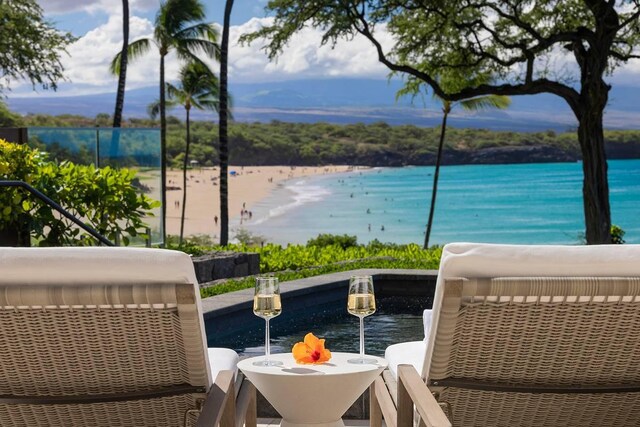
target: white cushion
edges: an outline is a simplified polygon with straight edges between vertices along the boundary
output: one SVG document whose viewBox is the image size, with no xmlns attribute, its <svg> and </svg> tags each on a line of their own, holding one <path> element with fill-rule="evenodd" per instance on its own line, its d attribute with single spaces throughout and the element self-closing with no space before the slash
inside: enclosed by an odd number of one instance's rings
<svg viewBox="0 0 640 427">
<path fill-rule="evenodd" d="M 428 342 L 429 337 L 431 329 L 432 317 L 432 309 L 425 309 L 423 312 L 423 319 L 424 341 Z"/>
<path fill-rule="evenodd" d="M 101 284 L 119 285 L 139 282 L 148 283 L 184 283 L 197 284 L 194 268 L 190 256 L 182 252 L 163 249 L 120 247 L 85 247 L 15 248 L 0 248 L 0 285 L 27 284 L 40 285 L 59 284 L 70 285 Z"/>
<path fill-rule="evenodd" d="M 421 372 L 424 360 L 426 348 L 426 340 L 414 341 L 395 344 L 388 347 L 385 351 L 385 358 L 388 363 L 388 367 L 395 379 L 397 379 L 397 368 L 399 364 L 408 364 L 413 365 L 418 373 Z"/>
<path fill-rule="evenodd" d="M 238 354 L 233 350 L 226 348 L 208 348 L 208 358 L 212 377 L 214 382 L 220 370 L 230 370 L 234 372 L 234 379 L 237 375 L 237 364 L 239 360 Z"/>
</svg>

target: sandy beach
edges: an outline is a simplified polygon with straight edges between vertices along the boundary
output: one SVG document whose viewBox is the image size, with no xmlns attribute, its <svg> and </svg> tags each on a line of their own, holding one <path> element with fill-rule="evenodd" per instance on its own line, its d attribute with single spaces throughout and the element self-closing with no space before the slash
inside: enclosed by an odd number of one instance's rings
<svg viewBox="0 0 640 427">
<path fill-rule="evenodd" d="M 251 166 L 239 167 L 229 166 L 229 218 L 235 218 L 240 217 L 242 210 L 247 211 L 243 219 L 250 222 L 249 213 L 256 202 L 266 197 L 284 181 L 307 176 L 337 173 L 353 170 L 352 166 L 293 167 L 287 166 Z M 184 235 L 207 235 L 215 239 L 220 235 L 219 219 L 217 225 L 215 219 L 220 216 L 219 185 L 219 168 L 195 168 L 187 171 L 187 197 Z M 181 170 L 174 169 L 167 171 L 167 235 L 179 235 L 183 193 L 182 189 L 183 179 Z"/>
</svg>

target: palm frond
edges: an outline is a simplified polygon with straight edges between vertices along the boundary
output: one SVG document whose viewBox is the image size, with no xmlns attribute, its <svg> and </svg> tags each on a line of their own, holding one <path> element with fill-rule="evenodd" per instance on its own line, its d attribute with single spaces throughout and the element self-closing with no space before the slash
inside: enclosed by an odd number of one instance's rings
<svg viewBox="0 0 640 427">
<path fill-rule="evenodd" d="M 180 31 L 191 22 L 203 21 L 206 17 L 205 7 L 200 0 L 168 0 L 160 6 L 162 10 L 158 15 L 156 21 L 156 27 L 161 26 L 165 28 L 168 34 L 174 35 Z"/>
<path fill-rule="evenodd" d="M 219 35 L 217 31 L 214 26 L 210 23 L 197 23 L 181 30 L 173 35 L 177 39 L 201 39 L 216 43 L 218 40 Z"/>
<path fill-rule="evenodd" d="M 211 94 L 202 94 L 201 96 L 197 96 L 192 99 L 192 105 L 196 108 L 200 110 L 206 110 L 219 111 L 219 107 L 220 103 L 218 98 L 210 95 Z"/>
<path fill-rule="evenodd" d="M 109 72 L 114 75 L 119 75 L 120 71 L 121 63 L 121 58 L 122 52 L 120 51 L 115 55 L 110 64 L 109 68 Z"/>
<path fill-rule="evenodd" d="M 128 45 L 127 52 L 127 61 L 132 62 L 149 52 L 151 45 L 152 41 L 146 38 L 142 38 L 132 42 Z M 120 69 L 121 57 L 121 52 L 118 52 L 115 56 L 110 65 L 110 72 L 115 75 L 119 74 Z"/>
<path fill-rule="evenodd" d="M 219 61 L 220 50 L 217 44 L 204 39 L 194 38 L 190 38 L 188 39 L 184 39 L 176 40 L 174 44 L 179 57 L 182 59 L 186 59 L 195 57 L 197 53 L 202 52 L 208 57 Z"/>
<path fill-rule="evenodd" d="M 509 107 L 511 103 L 511 99 L 507 96 L 499 95 L 488 95 L 479 97 L 463 100 L 459 102 L 463 109 L 470 111 L 477 111 L 483 109 L 492 108 L 501 109 L 505 109 Z"/>
<path fill-rule="evenodd" d="M 160 107 L 161 105 L 159 100 L 155 100 L 154 102 L 150 103 L 147 107 L 147 112 L 151 119 L 156 119 L 160 112 Z M 180 105 L 179 103 L 173 100 L 165 100 L 165 108 L 170 109 Z"/>
<path fill-rule="evenodd" d="M 158 100 L 153 101 L 155 102 L 150 103 L 147 107 L 147 112 L 151 119 L 155 120 L 159 114 L 160 112 L 160 101 Z"/>
<path fill-rule="evenodd" d="M 170 83 L 166 83 L 166 93 L 168 102 L 173 102 L 181 104 L 184 104 L 186 100 L 190 96 L 181 88 L 179 88 Z"/>
</svg>

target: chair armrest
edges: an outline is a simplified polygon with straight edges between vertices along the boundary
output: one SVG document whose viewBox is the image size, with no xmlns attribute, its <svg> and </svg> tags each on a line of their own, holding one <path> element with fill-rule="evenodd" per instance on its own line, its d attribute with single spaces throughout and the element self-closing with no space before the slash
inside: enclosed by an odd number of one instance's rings
<svg viewBox="0 0 640 427">
<path fill-rule="evenodd" d="M 234 372 L 230 370 L 224 370 L 219 372 L 209 392 L 203 405 L 197 422 L 196 427 L 210 427 L 219 425 L 222 427 L 235 427 L 235 407 Z"/>
<path fill-rule="evenodd" d="M 371 427 L 382 427 L 382 418 L 384 418 L 387 427 L 398 427 L 397 418 L 397 410 L 392 395 L 395 391 L 388 388 L 382 376 L 378 376 L 370 387 L 370 423 Z"/>
<path fill-rule="evenodd" d="M 426 385 L 418 373 L 412 365 L 407 365 L 403 364 L 398 366 L 398 420 L 406 418 L 412 419 L 413 405 L 414 405 L 424 423 L 429 427 L 451 427 L 451 423 Z"/>
<path fill-rule="evenodd" d="M 235 427 L 257 427 L 257 395 L 255 386 L 239 372 L 236 382 L 237 393 L 236 400 Z"/>
</svg>

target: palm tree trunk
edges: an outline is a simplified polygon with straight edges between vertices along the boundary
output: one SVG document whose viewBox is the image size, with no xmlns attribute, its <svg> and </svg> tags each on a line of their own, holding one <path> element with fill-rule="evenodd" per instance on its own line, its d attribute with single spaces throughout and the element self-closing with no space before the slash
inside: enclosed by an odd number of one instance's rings
<svg viewBox="0 0 640 427">
<path fill-rule="evenodd" d="M 184 227 L 186 206 L 187 184 L 187 170 L 189 158 L 190 140 L 190 107 L 186 106 L 186 145 L 184 161 L 183 166 L 183 195 L 182 206 L 181 221 L 179 241 L 179 246 L 182 246 L 184 231 Z"/>
<path fill-rule="evenodd" d="M 437 154 L 435 168 L 432 192 L 429 216 L 425 236 L 424 249 L 428 249 L 433 220 L 438 185 L 439 173 L 446 131 L 447 121 L 448 115 L 450 111 L 450 106 L 447 102 L 443 109 L 443 118 L 441 127 L 441 131 Z"/>
<path fill-rule="evenodd" d="M 161 181 L 161 224 L 160 224 L 162 241 L 164 245 L 166 239 L 166 212 L 167 208 L 166 203 L 166 166 L 166 116 L 165 93 L 165 69 L 164 65 L 165 61 L 165 54 L 161 53 L 160 58 L 160 121 L 161 133 L 160 137 L 161 151 L 160 155 Z"/>
<path fill-rule="evenodd" d="M 116 165 L 112 160 L 120 155 L 120 131 L 116 129 L 121 127 L 123 106 L 125 93 L 127 65 L 128 61 L 129 21 L 129 5 L 128 0 L 122 0 L 123 8 L 123 43 L 120 58 L 120 67 L 115 108 L 113 119 L 113 126 L 114 130 L 112 131 L 109 157 L 111 165 Z"/>
<path fill-rule="evenodd" d="M 125 91 L 128 56 L 129 26 L 129 5 L 128 0 L 122 0 L 123 8 L 123 43 L 120 58 L 120 69 L 118 82 L 117 95 L 113 120 L 113 127 L 117 128 L 121 127 L 122 115 Z"/>
<path fill-rule="evenodd" d="M 220 172 L 220 222 L 221 226 L 220 243 L 223 246 L 228 244 L 229 236 L 228 224 L 229 220 L 228 207 L 228 128 L 228 77 L 227 73 L 230 18 L 234 0 L 226 0 L 224 16 L 224 22 L 220 50 L 220 85 L 219 108 L 219 150 Z"/>
</svg>

